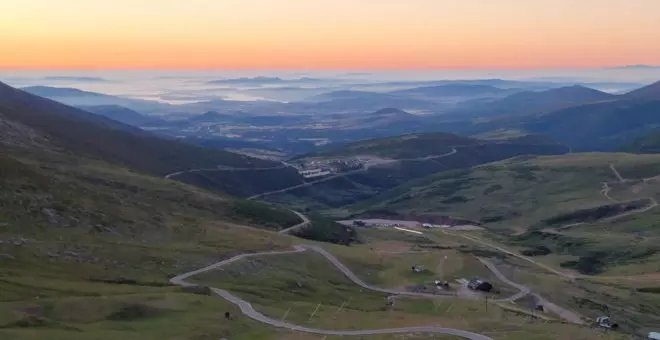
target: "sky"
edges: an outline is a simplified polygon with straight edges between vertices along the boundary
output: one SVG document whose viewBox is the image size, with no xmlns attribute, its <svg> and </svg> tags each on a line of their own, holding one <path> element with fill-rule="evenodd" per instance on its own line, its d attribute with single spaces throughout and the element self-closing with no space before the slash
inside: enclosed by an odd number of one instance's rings
<svg viewBox="0 0 660 340">
<path fill-rule="evenodd" d="M 578 68 L 638 64 L 660 64 L 660 0 L 110 0 L 2 0 L 0 4 L 0 69 L 322 69 L 379 69 L 383 70 L 432 69 L 519 69 Z"/>
</svg>

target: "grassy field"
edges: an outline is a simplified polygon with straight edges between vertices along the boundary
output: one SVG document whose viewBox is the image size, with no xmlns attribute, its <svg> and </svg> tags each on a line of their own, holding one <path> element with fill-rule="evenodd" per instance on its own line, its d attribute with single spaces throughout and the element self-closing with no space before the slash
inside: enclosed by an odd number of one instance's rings
<svg viewBox="0 0 660 340">
<path fill-rule="evenodd" d="M 323 328 L 355 329 L 412 326 L 419 325 L 439 325 L 482 332 L 491 335 L 496 339 L 598 339 L 600 335 L 588 329 L 570 325 L 549 324 L 542 322 L 530 322 L 528 317 L 515 311 L 526 309 L 512 305 L 508 309 L 479 300 L 442 299 L 434 300 L 400 298 L 391 309 L 386 306 L 386 295 L 363 290 L 345 278 L 320 255 L 313 253 L 298 254 L 269 256 L 248 259 L 218 270 L 200 275 L 195 280 L 200 283 L 230 290 L 253 304 L 256 309 L 269 316 L 312 327 Z M 335 246 L 330 250 L 343 260 L 357 254 L 366 254 L 368 250 Z M 397 264 L 378 271 L 378 275 L 393 278 L 405 279 L 407 274 L 396 270 Z M 254 282 L 269 283 L 255 286 Z M 374 243 L 375 248 L 383 249 Z"/>
<path fill-rule="evenodd" d="M 293 239 L 266 231 L 283 228 L 299 222 L 298 217 L 285 210 L 254 202 L 246 202 L 222 195 L 217 195 L 177 182 L 143 175 L 118 166 L 61 153 L 33 152 L 0 155 L 0 304 L 0 335 L 4 339 L 153 339 L 160 338 L 183 339 L 216 338 L 230 328 L 214 325 L 215 316 L 201 314 L 225 303 L 209 297 L 200 303 L 192 301 L 201 298 L 168 286 L 168 278 L 174 274 L 206 265 L 242 252 L 287 248 Z M 137 313 L 147 313 L 148 318 L 131 320 L 108 319 L 124 305 L 139 304 Z M 243 325 L 231 331 L 253 340 L 251 327 Z"/>
<path fill-rule="evenodd" d="M 600 316 L 610 316 L 621 325 L 621 332 L 642 336 L 657 328 L 660 303 L 659 287 L 657 283 L 659 270 L 657 255 L 637 260 L 628 260 L 622 257 L 604 272 L 597 276 L 586 275 L 561 267 L 561 263 L 572 258 L 571 256 L 554 254 L 530 257 L 525 260 L 510 255 L 502 254 L 493 260 L 503 274 L 514 281 L 527 285 L 535 292 L 562 306 L 577 312 L 593 321 Z M 497 243 L 492 234 L 485 232 L 471 232 L 469 237 L 480 239 L 513 252 L 518 252 L 525 248 L 514 245 Z M 613 239 L 600 237 L 600 246 L 611 250 L 615 247 L 613 242 L 619 242 L 619 248 L 624 247 L 626 240 L 620 240 L 615 236 L 607 236 Z M 574 279 L 560 276 L 546 269 L 547 267 L 572 275 Z M 621 252 L 631 249 L 628 244 Z M 451 234 L 456 237 L 464 232 Z M 492 247 L 493 252 L 498 250 Z M 521 307 L 525 302 L 521 301 Z M 591 235 L 592 240 L 596 237 Z"/>
<path fill-rule="evenodd" d="M 390 229 L 360 229 L 359 234 L 367 243 L 340 250 L 337 256 L 362 279 L 374 285 L 389 288 L 401 288 L 422 284 L 427 284 L 434 280 L 445 280 L 451 283 L 456 291 L 458 286 L 457 279 L 471 279 L 477 277 L 488 280 L 493 283 L 500 293 L 489 297 L 497 299 L 515 293 L 516 290 L 498 280 L 471 252 L 474 248 L 468 241 L 448 235 L 431 233 L 426 232 L 428 236 L 422 237 Z M 425 271 L 421 273 L 413 273 L 411 269 L 412 265 L 418 265 L 424 267 Z"/>
<path fill-rule="evenodd" d="M 361 203 L 365 201 L 375 204 L 383 195 L 392 196 L 392 191 L 403 190 L 397 186 L 407 187 L 411 181 L 419 180 L 425 183 L 433 174 L 446 173 L 451 170 L 464 169 L 521 155 L 535 154 L 539 155 L 560 154 L 566 151 L 564 146 L 549 144 L 534 145 L 531 141 L 516 143 L 507 143 L 497 142 L 480 144 L 475 139 L 473 143 L 458 147 L 456 153 L 442 158 L 423 160 L 411 160 L 393 163 L 382 166 L 370 167 L 367 171 L 359 172 L 343 177 L 339 177 L 328 181 L 278 194 L 274 194 L 267 197 L 269 201 L 286 204 L 290 204 L 300 210 L 306 210 L 334 209 Z M 380 209 L 385 209 L 386 203 L 383 204 Z M 446 154 L 446 151 L 438 154 Z"/>
<path fill-rule="evenodd" d="M 0 338 L 15 340 L 34 340 L 38 339 L 61 340 L 113 340 L 120 339 L 137 340 L 166 339 L 215 340 L 223 338 L 235 340 L 336 340 L 347 337 L 323 336 L 294 332 L 269 327 L 241 316 L 238 309 L 219 298 L 183 292 L 176 288 L 164 288 L 159 290 L 153 289 L 144 292 L 98 297 L 78 297 L 51 300 L 47 299 L 25 306 L 12 303 L 0 303 L 0 314 L 7 323 L 0 326 Z M 352 339 L 375 340 L 400 340 L 402 335 L 354 336 Z M 457 340 L 461 338 L 439 335 L 433 337 L 426 335 L 404 334 L 406 339 L 426 339 Z M 233 320 L 226 320 L 223 314 L 227 311 L 234 315 Z M 20 327 L 12 327 L 11 324 L 20 324 Z"/>
<path fill-rule="evenodd" d="M 421 157 L 432 155 L 438 155 L 451 151 L 450 145 L 466 145 L 475 144 L 479 141 L 472 138 L 460 136 L 448 133 L 428 133 L 424 134 L 414 134 L 392 137 L 368 140 L 351 143 L 332 149 L 320 151 L 312 154 L 304 156 L 304 158 L 335 157 L 343 157 L 361 155 L 372 155 L 395 159 Z"/>
<path fill-rule="evenodd" d="M 526 262 L 508 256 L 501 265 L 502 271 L 513 275 L 516 280 L 531 287 L 534 291 L 550 299 L 555 303 L 575 311 L 593 320 L 600 316 L 611 316 L 621 327 L 621 331 L 642 336 L 649 332 L 658 329 L 654 326 L 659 323 L 660 296 L 657 294 L 640 291 L 641 287 L 653 287 L 655 278 L 637 279 L 616 278 L 608 277 L 582 278 L 573 281 L 553 275 Z"/>
<path fill-rule="evenodd" d="M 534 224 L 558 214 L 613 203 L 601 191 L 603 182 L 611 182 L 613 198 L 623 201 L 647 197 L 640 191 L 647 187 L 660 188 L 654 181 L 648 181 L 634 193 L 630 188 L 640 184 L 634 182 L 617 184 L 618 180 L 609 165 L 614 164 L 623 177 L 633 179 L 660 174 L 660 156 L 651 155 L 603 154 L 573 154 L 562 156 L 538 157 L 521 157 L 464 170 L 445 172 L 414 181 L 385 193 L 372 200 L 347 208 L 352 211 L 358 213 L 383 209 L 432 215 L 447 215 L 470 219 L 477 218 L 495 228 L 519 228 Z"/>
</svg>

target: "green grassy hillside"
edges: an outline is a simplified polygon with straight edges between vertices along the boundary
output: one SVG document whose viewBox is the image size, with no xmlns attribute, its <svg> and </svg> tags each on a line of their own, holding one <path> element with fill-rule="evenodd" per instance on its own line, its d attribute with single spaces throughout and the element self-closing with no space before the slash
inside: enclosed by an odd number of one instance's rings
<svg viewBox="0 0 660 340">
<path fill-rule="evenodd" d="M 543 157 L 520 157 L 467 169 L 444 172 L 411 182 L 384 193 L 370 201 L 350 207 L 355 213 L 382 209 L 432 215 L 448 215 L 479 220 L 497 227 L 513 228 L 518 225 L 534 225 L 559 214 L 614 203 L 600 192 L 605 181 L 614 182 L 610 185 L 615 188 L 617 179 L 609 164 L 614 164 L 623 177 L 638 178 L 660 174 L 660 156 L 648 155 L 593 153 Z M 621 200 L 635 200 L 635 194 L 621 193 Z"/>
<path fill-rule="evenodd" d="M 227 304 L 209 297 L 198 296 L 169 286 L 168 279 L 173 274 L 203 266 L 243 251 L 288 247 L 289 240 L 267 231 L 287 227 L 299 222 L 299 218 L 290 212 L 255 202 L 247 202 L 210 193 L 178 182 L 142 175 L 108 163 L 60 154 L 34 154 L 30 151 L 21 153 L 2 147 L 0 159 L 0 278 L 0 337 L 10 339 L 76 339 L 157 338 L 168 332 L 183 332 L 191 339 L 206 332 L 220 336 L 236 333 L 236 328 L 228 326 L 213 327 L 204 313 L 219 308 L 231 308 Z M 180 319 L 175 323 L 167 323 L 173 318 Z"/>
<path fill-rule="evenodd" d="M 428 133 L 412 134 L 386 138 L 373 139 L 351 143 L 319 151 L 315 153 L 298 157 L 300 159 L 311 158 L 338 157 L 362 155 L 369 155 L 395 159 L 417 158 L 444 154 L 451 151 L 453 147 L 465 147 L 489 144 L 499 144 L 504 143 L 538 145 L 552 145 L 559 146 L 559 144 L 546 137 L 533 135 L 522 135 L 511 138 L 491 139 L 480 139 L 439 132 L 437 133 Z"/>
<path fill-rule="evenodd" d="M 44 135 L 54 144 L 65 149 L 91 157 L 125 165 L 134 169 L 148 173 L 162 175 L 183 170 L 214 167 L 219 165 L 238 167 L 260 167 L 277 166 L 275 162 L 256 159 L 220 150 L 202 148 L 177 141 L 164 139 L 130 126 L 12 88 L 0 82 L 0 117 L 27 126 Z"/>
<path fill-rule="evenodd" d="M 492 232 L 499 241 L 513 244 L 521 250 L 535 255 L 535 249 L 548 249 L 557 263 L 585 274 L 598 274 L 626 266 L 641 268 L 657 265 L 658 242 L 660 235 L 654 226 L 655 206 L 660 198 L 660 182 L 653 176 L 660 175 L 660 155 L 644 155 L 595 153 L 545 157 L 521 157 L 468 169 L 446 172 L 415 181 L 389 191 L 371 200 L 345 208 L 352 213 L 361 216 L 414 215 L 420 217 L 452 217 L 459 219 L 475 220 Z M 599 233 L 598 230 L 610 230 L 608 234 Z M 611 164 L 623 180 L 612 170 Z"/>
<path fill-rule="evenodd" d="M 479 142 L 475 139 L 469 138 L 447 133 L 429 133 L 427 134 L 415 134 L 386 138 L 368 140 L 351 143 L 312 154 L 301 157 L 329 157 L 363 155 L 372 155 L 394 159 L 405 158 L 423 157 L 431 155 L 438 155 L 451 151 L 450 145 L 473 145 Z"/>
<path fill-rule="evenodd" d="M 210 190 L 227 193 L 242 197 L 247 197 L 265 192 L 286 188 L 304 183 L 303 179 L 294 168 L 283 168 L 279 169 L 246 171 L 235 172 L 223 171 L 190 172 L 179 175 L 174 179 Z"/>
<path fill-rule="evenodd" d="M 437 143 L 427 143 L 426 150 L 408 145 L 403 149 L 396 141 L 401 139 L 386 139 L 379 144 L 379 140 L 359 143 L 364 147 L 348 147 L 345 153 L 366 154 L 366 150 L 377 150 L 378 155 L 417 156 L 426 156 L 430 153 L 436 155 L 447 153 L 456 145 L 456 153 L 444 157 L 424 160 L 409 160 L 371 167 L 367 170 L 313 185 L 266 197 L 269 200 L 293 205 L 302 209 L 313 209 L 336 208 L 356 203 L 384 193 L 398 185 L 436 173 L 457 169 L 461 169 L 522 155 L 544 155 L 561 154 L 567 152 L 567 148 L 537 136 L 525 136 L 512 139 L 482 141 L 465 137 L 459 137 L 448 139 L 451 143 L 463 140 L 466 144 L 462 145 Z M 406 140 L 402 143 L 406 143 L 416 138 Z M 431 135 L 421 138 L 432 138 Z M 436 136 L 445 136 L 443 133 Z"/>
<path fill-rule="evenodd" d="M 548 322 L 528 322 L 529 317 L 519 311 L 525 311 L 525 306 L 488 304 L 480 299 L 473 300 L 445 299 L 437 300 L 398 298 L 393 306 L 387 307 L 387 294 L 364 291 L 344 277 L 320 255 L 312 253 L 303 255 L 295 254 L 251 258 L 234 263 L 220 271 L 209 272 L 198 276 L 194 279 L 202 284 L 220 287 L 235 292 L 244 299 L 251 302 L 255 309 L 272 317 L 311 327 L 345 329 L 358 329 L 386 327 L 401 327 L 424 324 L 438 324 L 448 327 L 473 330 L 490 335 L 499 340 L 529 339 L 533 340 L 548 339 L 622 339 L 620 335 L 602 336 L 590 329 L 568 324 L 561 324 L 549 318 Z M 348 258 L 368 255 L 371 260 L 379 255 L 372 253 L 367 246 L 361 249 L 332 249 Z M 410 275 L 407 261 L 413 258 L 404 258 L 400 272 L 387 269 L 388 276 Z M 479 261 L 467 255 L 465 266 L 473 266 L 466 271 L 472 273 L 479 271 Z M 419 339 L 435 339 L 443 337 L 419 334 Z M 372 273 L 382 270 L 377 264 L 369 264 Z M 260 286 L 253 286 L 252 282 L 268 282 Z M 358 268 L 366 263 L 358 260 Z M 439 252 L 427 255 L 439 256 Z"/>
<path fill-rule="evenodd" d="M 291 239 L 272 232 L 301 222 L 299 217 L 285 209 L 213 193 L 178 182 L 145 174 L 149 172 L 158 173 L 175 164 L 182 167 L 197 159 L 196 148 L 148 136 L 115 122 L 95 119 L 61 105 L 3 88 L 0 92 L 0 256 L 0 339 L 161 339 L 165 336 L 174 339 L 200 339 L 210 337 L 279 338 L 276 331 L 251 322 L 239 322 L 234 325 L 217 325 L 208 313 L 219 308 L 233 310 L 226 302 L 170 286 L 167 280 L 174 274 L 197 268 L 241 252 L 289 247 Z M 172 158 L 156 149 L 173 145 L 182 155 Z M 225 153 L 208 152 L 208 162 L 221 160 Z"/>
<path fill-rule="evenodd" d="M 660 153 L 660 130 L 656 128 L 633 140 L 625 143 L 620 147 L 620 151 L 624 152 L 641 153 Z"/>
<path fill-rule="evenodd" d="M 654 101 L 625 101 L 605 102 L 572 107 L 552 112 L 542 116 L 531 119 L 524 123 L 524 130 L 535 133 L 546 134 L 563 143 L 572 146 L 574 150 L 598 150 L 615 150 L 621 145 L 645 133 L 650 128 L 657 126 L 660 121 L 656 115 L 660 106 L 660 101 Z"/>
</svg>

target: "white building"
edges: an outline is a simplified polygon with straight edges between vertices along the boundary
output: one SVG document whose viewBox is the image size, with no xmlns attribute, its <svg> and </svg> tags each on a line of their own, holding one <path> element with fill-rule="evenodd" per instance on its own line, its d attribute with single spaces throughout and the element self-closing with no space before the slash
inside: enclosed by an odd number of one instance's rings
<svg viewBox="0 0 660 340">
<path fill-rule="evenodd" d="M 303 170 L 299 171 L 299 174 L 303 176 L 305 179 L 314 178 L 325 176 L 331 174 L 331 172 L 326 170 L 316 168 L 316 169 Z"/>
</svg>

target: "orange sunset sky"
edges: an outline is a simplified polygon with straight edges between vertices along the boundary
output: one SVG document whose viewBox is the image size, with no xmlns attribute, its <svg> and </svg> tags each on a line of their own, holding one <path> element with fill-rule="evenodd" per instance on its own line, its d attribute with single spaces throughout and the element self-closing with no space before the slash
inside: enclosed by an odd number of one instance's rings
<svg viewBox="0 0 660 340">
<path fill-rule="evenodd" d="M 427 69 L 477 69 L 594 67 L 630 64 L 660 64 L 660 0 L 107 0 L 1 0 L 0 5 L 0 69 L 111 69 L 122 68 L 173 69 Z"/>
</svg>

